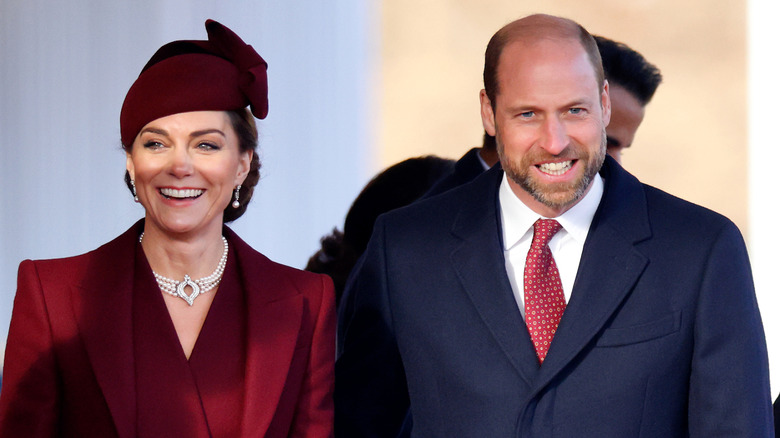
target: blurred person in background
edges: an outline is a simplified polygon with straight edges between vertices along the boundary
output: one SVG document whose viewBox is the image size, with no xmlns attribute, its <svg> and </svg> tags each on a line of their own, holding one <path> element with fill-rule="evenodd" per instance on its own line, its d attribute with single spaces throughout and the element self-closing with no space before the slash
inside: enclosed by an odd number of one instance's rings
<svg viewBox="0 0 780 438">
<path fill-rule="evenodd" d="M 498 158 L 496 146 L 495 137 L 490 135 L 484 132 L 482 146 L 473 148 L 469 151 L 456 162 L 451 172 L 435 184 L 424 196 L 425 198 L 442 193 L 450 189 L 469 182 L 483 172 L 487 170 L 498 162 Z"/>
<path fill-rule="evenodd" d="M 600 36 L 594 36 L 601 56 L 605 75 L 609 83 L 610 91 L 609 95 L 611 103 L 612 112 L 610 121 L 606 128 L 607 142 L 607 153 L 614 158 L 617 162 L 622 164 L 622 152 L 633 144 L 634 138 L 639 127 L 644 118 L 646 105 L 650 102 L 662 80 L 661 72 L 657 67 L 646 60 L 641 54 L 622 43 Z"/>
<path fill-rule="evenodd" d="M 372 178 L 353 202 L 346 216 L 343 232 L 336 229 L 329 235 L 321 238 L 321 248 L 308 260 L 306 271 L 327 274 L 333 279 L 338 303 L 351 270 L 365 250 L 372 232 L 374 224 L 379 215 L 412 203 L 418 199 L 444 176 L 450 174 L 455 161 L 434 156 L 424 156 L 408 159 L 387 168 Z"/>
</svg>

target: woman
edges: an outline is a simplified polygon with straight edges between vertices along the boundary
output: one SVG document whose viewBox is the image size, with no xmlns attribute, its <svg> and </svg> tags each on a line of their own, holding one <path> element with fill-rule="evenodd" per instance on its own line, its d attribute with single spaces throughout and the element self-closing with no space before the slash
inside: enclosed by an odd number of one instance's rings
<svg viewBox="0 0 780 438">
<path fill-rule="evenodd" d="M 227 28 L 211 20 L 206 22 L 209 41 L 175 41 L 164 46 L 155 53 L 127 94 L 120 117 L 122 142 L 128 159 L 126 179 L 136 201 L 145 207 L 146 216 L 118 238 L 87 254 L 59 260 L 22 262 L 6 354 L 0 410 L 0 436 L 6 437 L 257 437 L 331 437 L 334 346 L 333 288 L 330 279 L 273 263 L 250 247 L 222 224 L 242 215 L 259 178 L 259 161 L 255 152 L 257 133 L 252 114 L 263 119 L 267 113 L 266 64 L 258 54 Z"/>
</svg>

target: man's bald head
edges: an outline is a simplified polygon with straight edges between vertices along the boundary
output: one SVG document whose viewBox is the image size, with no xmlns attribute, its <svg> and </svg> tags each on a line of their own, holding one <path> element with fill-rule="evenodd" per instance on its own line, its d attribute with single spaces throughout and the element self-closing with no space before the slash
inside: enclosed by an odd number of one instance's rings
<svg viewBox="0 0 780 438">
<path fill-rule="evenodd" d="M 572 20 L 560 17 L 542 14 L 536 14 L 519 19 L 508 24 L 495 33 L 489 42 L 485 54 L 485 62 L 483 76 L 485 91 L 493 107 L 495 108 L 495 98 L 499 91 L 498 79 L 497 74 L 499 61 L 504 48 L 510 43 L 521 42 L 529 45 L 544 39 L 571 39 L 578 40 L 587 54 L 594 71 L 599 87 L 603 84 L 605 77 L 597 44 L 591 34 L 580 25 Z"/>
</svg>

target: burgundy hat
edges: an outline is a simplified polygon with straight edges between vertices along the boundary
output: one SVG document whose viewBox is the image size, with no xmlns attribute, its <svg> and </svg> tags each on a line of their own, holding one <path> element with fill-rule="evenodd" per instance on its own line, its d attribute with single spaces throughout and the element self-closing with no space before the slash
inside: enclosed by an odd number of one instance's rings
<svg viewBox="0 0 780 438">
<path fill-rule="evenodd" d="M 129 148 L 142 128 L 151 121 L 173 114 L 194 111 L 227 111 L 240 109 L 250 106 L 254 116 L 261 119 L 265 118 L 268 112 L 267 64 L 259 54 L 228 28 L 213 20 L 206 20 L 208 41 L 174 41 L 163 46 L 153 55 L 126 95 L 120 115 L 121 136 L 122 144 Z"/>
</svg>

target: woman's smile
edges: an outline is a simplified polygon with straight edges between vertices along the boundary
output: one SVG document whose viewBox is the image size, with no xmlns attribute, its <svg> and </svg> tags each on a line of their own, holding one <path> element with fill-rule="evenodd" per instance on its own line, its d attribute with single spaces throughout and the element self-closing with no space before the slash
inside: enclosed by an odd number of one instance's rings
<svg viewBox="0 0 780 438">
<path fill-rule="evenodd" d="M 204 189 L 188 189 L 190 188 L 183 189 L 169 188 L 161 188 L 159 191 L 161 195 L 168 199 L 192 199 L 200 197 L 204 193 Z"/>
</svg>

